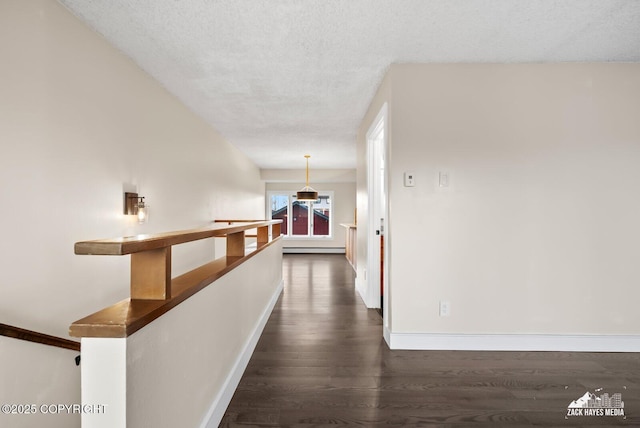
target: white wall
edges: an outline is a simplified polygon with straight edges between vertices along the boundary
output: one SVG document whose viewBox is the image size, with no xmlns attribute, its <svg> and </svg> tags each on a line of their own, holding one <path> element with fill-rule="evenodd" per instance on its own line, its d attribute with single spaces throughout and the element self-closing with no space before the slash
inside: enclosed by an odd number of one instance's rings
<svg viewBox="0 0 640 428">
<path fill-rule="evenodd" d="M 634 306 L 640 295 L 636 286 L 640 280 L 635 254 L 640 233 L 640 200 L 636 197 L 640 174 L 640 120 L 640 64 L 584 64 L 486 65 L 394 65 L 390 71 L 391 89 L 382 96 L 390 101 L 392 127 L 390 140 L 390 241 L 391 331 L 398 333 L 500 334 L 639 335 L 640 314 Z M 407 188 L 401 183 L 404 171 L 415 172 L 417 187 Z M 451 301 L 451 316 L 442 318 L 437 313 L 439 300 Z M 450 187 L 440 189 L 437 179 L 440 170 L 450 173 Z M 368 128 L 369 114 L 361 127 Z"/>
<path fill-rule="evenodd" d="M 9 404 L 23 405 L 35 404 L 35 412 L 28 414 L 21 413 L 9 414 L 0 411 L 0 426 L 13 428 L 32 427 L 71 427 L 80 425 L 80 415 L 64 411 L 58 412 L 56 407 L 50 408 L 51 405 L 80 403 L 80 368 L 75 363 L 75 357 L 80 354 L 72 350 L 63 349 L 6 337 L 0 335 L 0 405 Z M 15 408 L 16 413 L 20 408 Z"/>
<path fill-rule="evenodd" d="M 264 216 L 264 187 L 257 167 L 139 68 L 86 27 L 54 0 L 5 0 L 0 3 L 0 202 L 2 294 L 0 308 L 1 322 L 64 337 L 74 321 L 128 296 L 129 257 L 74 256 L 73 245 L 76 241 L 192 228 L 207 225 L 213 218 L 260 217 Z M 174 276 L 213 258 L 213 244 L 206 242 L 179 246 L 174 256 Z M 150 222 L 141 226 L 122 214 L 123 190 L 134 187 L 151 205 Z M 78 384 L 41 399 L 60 400 L 77 396 Z M 0 364 L 0 377 L 8 368 Z"/>
<path fill-rule="evenodd" d="M 343 183 L 356 182 L 356 169 L 315 169 L 310 166 L 310 184 L 313 188 L 317 183 Z M 306 172 L 305 169 L 260 169 L 260 175 L 262 180 L 268 183 L 300 183 L 305 177 Z"/>
</svg>

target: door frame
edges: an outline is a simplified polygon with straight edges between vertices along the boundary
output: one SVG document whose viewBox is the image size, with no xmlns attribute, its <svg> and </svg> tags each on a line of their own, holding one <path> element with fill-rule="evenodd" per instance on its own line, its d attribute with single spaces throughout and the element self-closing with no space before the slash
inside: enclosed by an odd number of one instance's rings
<svg viewBox="0 0 640 428">
<path fill-rule="evenodd" d="M 387 103 L 385 103 L 372 123 L 366 135 L 367 151 L 367 179 L 368 213 L 366 292 L 364 298 L 366 306 L 370 308 L 380 308 L 381 297 L 380 292 L 380 242 L 376 231 L 381 229 L 384 236 L 383 278 L 382 279 L 385 291 L 383 297 L 383 317 L 387 323 L 388 317 L 390 285 L 388 279 L 389 249 L 388 206 L 388 149 L 388 110 Z M 384 172 L 381 178 L 378 173 L 381 166 Z"/>
</svg>

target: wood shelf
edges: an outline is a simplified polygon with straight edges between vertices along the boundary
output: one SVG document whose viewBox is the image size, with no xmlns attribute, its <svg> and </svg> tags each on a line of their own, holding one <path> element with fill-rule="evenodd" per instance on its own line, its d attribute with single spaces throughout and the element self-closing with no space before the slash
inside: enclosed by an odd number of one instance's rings
<svg viewBox="0 0 640 428">
<path fill-rule="evenodd" d="M 278 225 L 283 221 L 279 220 L 267 220 L 263 221 L 249 221 L 235 225 L 218 225 L 206 228 L 179 231 L 149 235 L 145 234 L 118 238 L 97 240 L 78 242 L 74 245 L 75 254 L 80 255 L 124 255 L 157 249 L 194 241 L 214 237 L 224 237 L 229 234 L 271 225 Z"/>
<path fill-rule="evenodd" d="M 249 221 L 233 226 L 225 226 L 132 237 L 80 242 L 75 245 L 76 254 L 125 255 L 130 253 L 132 257 L 131 274 L 131 297 L 73 323 L 70 327 L 70 335 L 76 337 L 127 337 L 159 317 L 255 255 L 276 242 L 280 239 L 280 219 L 267 221 Z M 171 279 L 171 246 L 179 244 L 212 237 L 227 237 L 227 255 L 205 264 L 191 271 Z M 255 247 L 249 248 L 245 246 L 245 230 L 258 229 L 258 241 Z"/>
</svg>

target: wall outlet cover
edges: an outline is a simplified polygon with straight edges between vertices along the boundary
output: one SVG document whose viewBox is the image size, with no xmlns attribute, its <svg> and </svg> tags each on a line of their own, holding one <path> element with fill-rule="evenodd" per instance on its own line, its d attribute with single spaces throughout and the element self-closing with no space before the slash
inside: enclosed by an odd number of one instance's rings
<svg viewBox="0 0 640 428">
<path fill-rule="evenodd" d="M 404 186 L 407 187 L 414 187 L 415 185 L 415 174 L 411 172 L 405 172 L 404 175 Z"/>
<path fill-rule="evenodd" d="M 439 315 L 442 316 L 449 316 L 450 314 L 450 302 L 445 300 L 441 301 L 440 300 L 439 309 Z"/>
</svg>

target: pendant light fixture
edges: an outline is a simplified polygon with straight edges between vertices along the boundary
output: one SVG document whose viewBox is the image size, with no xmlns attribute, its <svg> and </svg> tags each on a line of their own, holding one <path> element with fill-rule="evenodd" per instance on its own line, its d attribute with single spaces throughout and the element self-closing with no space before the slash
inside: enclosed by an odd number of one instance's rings
<svg viewBox="0 0 640 428">
<path fill-rule="evenodd" d="M 318 192 L 313 189 L 313 188 L 309 186 L 309 161 L 310 155 L 305 155 L 306 161 L 306 184 L 304 188 L 297 192 L 296 196 L 298 201 L 314 201 L 318 199 Z"/>
</svg>

